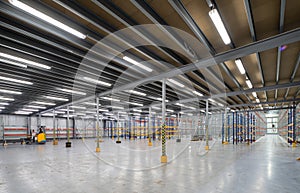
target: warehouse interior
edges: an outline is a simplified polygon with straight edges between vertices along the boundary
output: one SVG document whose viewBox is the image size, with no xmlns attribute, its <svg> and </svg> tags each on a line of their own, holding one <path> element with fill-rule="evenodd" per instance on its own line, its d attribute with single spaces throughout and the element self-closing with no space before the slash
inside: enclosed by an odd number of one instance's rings
<svg viewBox="0 0 300 193">
<path fill-rule="evenodd" d="M 300 27 L 300 0 L 137 0 L 78 0 L 74 1 L 60 0 L 0 0 L 0 69 L 0 192 L 199 192 L 298 192 L 300 177 L 300 68 Z"/>
</svg>

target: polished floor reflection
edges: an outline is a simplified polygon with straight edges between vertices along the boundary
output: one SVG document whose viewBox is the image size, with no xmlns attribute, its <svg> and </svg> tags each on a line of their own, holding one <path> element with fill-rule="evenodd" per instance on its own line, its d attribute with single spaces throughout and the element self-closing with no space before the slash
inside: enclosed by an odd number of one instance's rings
<svg viewBox="0 0 300 193">
<path fill-rule="evenodd" d="M 260 138 L 255 144 L 221 145 L 219 141 L 210 141 L 211 150 L 207 153 L 204 149 L 205 144 L 201 142 L 192 142 L 183 138 L 181 143 L 177 143 L 175 139 L 168 141 L 167 146 L 168 164 L 160 164 L 160 158 L 161 150 L 160 141 L 155 141 L 150 148 L 146 140 L 124 141 L 120 144 L 106 138 L 101 145 L 101 153 L 95 153 L 95 139 L 81 140 L 73 140 L 71 148 L 65 148 L 65 141 L 60 141 L 58 146 L 53 146 L 50 142 L 45 145 L 22 145 L 16 144 L 6 147 L 0 147 L 0 192 L 23 192 L 42 192 L 46 193 L 51 192 L 106 192 L 126 193 L 175 192 L 232 193 L 253 192 L 299 192 L 300 172 L 300 162 L 295 159 L 300 156 L 300 147 L 294 148 L 289 147 L 279 136 L 271 135 Z"/>
</svg>

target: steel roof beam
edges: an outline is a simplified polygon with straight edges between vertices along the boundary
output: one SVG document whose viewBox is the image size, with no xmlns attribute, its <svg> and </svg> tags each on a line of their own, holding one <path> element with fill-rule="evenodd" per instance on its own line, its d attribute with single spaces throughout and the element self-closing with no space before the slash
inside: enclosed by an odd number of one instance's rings
<svg viewBox="0 0 300 193">
<path fill-rule="evenodd" d="M 217 54 L 215 50 L 205 35 L 193 19 L 180 0 L 168 0 L 168 1 L 175 10 L 181 17 L 185 22 L 194 33 L 195 35 L 204 45 L 210 52 L 213 55 Z M 233 81 L 237 86 L 240 90 L 241 88 L 241 86 L 228 69 L 224 63 L 220 63 L 221 66 L 227 74 Z M 226 87 L 232 91 L 232 87 L 231 89 L 226 83 Z M 243 102 L 245 102 L 239 97 L 238 95 L 239 100 Z"/>
<path fill-rule="evenodd" d="M 217 94 L 210 96 L 206 96 L 194 98 L 187 99 L 176 101 L 169 103 L 168 104 L 168 105 L 178 103 L 178 102 L 183 103 L 192 102 L 200 100 L 205 100 L 211 98 L 213 99 L 218 98 L 222 98 L 230 96 L 234 96 L 244 94 L 255 92 L 260 92 L 272 90 L 278 89 L 295 87 L 300 86 L 300 82 L 294 82 L 292 83 L 288 83 L 280 84 L 258 88 L 254 88 L 241 91 L 236 91 L 225 93 Z"/>
<path fill-rule="evenodd" d="M 180 36 L 179 38 L 175 33 L 170 33 L 172 32 L 167 30 L 161 25 L 169 25 L 149 6 L 145 1 L 135 0 L 131 0 L 132 3 L 148 18 L 154 23 L 160 26 L 160 29 L 167 35 L 180 47 L 184 49 L 186 48 L 177 40 L 180 40 Z M 205 81 L 215 89 L 220 91 L 220 87 L 219 89 L 213 82 L 206 80 L 202 73 L 199 72 L 195 74 L 197 75 L 204 81 Z M 208 41 L 205 36 L 200 39 L 200 40 L 204 40 L 204 43 L 208 43 L 209 44 L 205 45 L 211 53 L 215 54 L 215 52 L 214 50 Z M 220 81 L 220 78 L 214 74 L 211 70 L 212 69 L 207 69 L 208 72 L 218 81 Z M 201 31 L 199 28 L 198 29 Z"/>
<path fill-rule="evenodd" d="M 300 60 L 300 53 L 298 53 L 298 59 L 297 60 L 291 76 L 290 79 L 291 84 L 293 82 L 297 71 L 298 71 Z M 289 88 L 288 88 L 284 96 L 284 98 L 287 98 L 289 92 Z"/>
<path fill-rule="evenodd" d="M 250 0 L 244 0 L 244 5 L 245 3 L 247 17 L 250 30 L 250 33 L 253 41 L 256 42 L 257 40 L 256 36 L 254 23 L 253 20 L 252 9 L 250 4 Z M 259 69 L 262 82 L 262 85 L 265 86 L 264 71 L 263 72 L 261 61 L 260 54 L 259 52 L 255 52 L 257 60 L 258 66 Z M 267 99 L 267 95 L 265 91 L 266 100 Z"/>
<path fill-rule="evenodd" d="M 300 41 L 300 28 L 296 28 L 296 29 L 285 32 L 262 40 L 248 44 L 248 45 L 243 46 L 218 54 L 211 58 L 200 59 L 197 63 L 193 64 L 188 64 L 177 69 L 173 69 L 167 72 L 162 73 L 158 75 L 146 78 L 124 85 L 115 88 L 102 93 L 98 93 L 97 96 L 101 97 L 109 94 L 118 92 L 136 87 L 137 85 L 141 85 L 163 79 L 161 78 L 168 78 L 176 76 L 180 74 L 184 74 L 184 73 L 198 69 L 204 68 L 223 62 L 237 58 L 249 55 L 254 53 L 263 51 L 271 49 L 283 44 L 287 44 L 295 42 Z M 65 104 L 59 107 L 64 107 L 69 105 L 73 103 L 78 103 L 95 98 L 95 96 L 91 96 L 84 98 Z M 254 89 L 249 89 L 243 92 L 252 92 L 259 91 L 259 87 Z M 52 110 L 51 108 L 46 111 Z"/>
<path fill-rule="evenodd" d="M 280 13 L 279 31 L 279 33 L 282 33 L 284 28 L 284 19 L 286 3 L 286 0 L 281 0 Z M 276 72 L 276 84 L 278 84 L 279 80 L 280 69 L 281 59 L 281 47 L 280 45 L 277 49 L 277 55 Z M 276 88 L 275 93 L 275 100 L 278 96 L 278 91 Z"/>
</svg>

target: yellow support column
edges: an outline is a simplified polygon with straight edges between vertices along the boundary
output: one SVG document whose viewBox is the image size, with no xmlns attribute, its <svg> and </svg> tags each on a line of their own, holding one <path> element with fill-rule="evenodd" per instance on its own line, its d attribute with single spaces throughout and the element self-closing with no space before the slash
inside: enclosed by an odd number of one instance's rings
<svg viewBox="0 0 300 193">
<path fill-rule="evenodd" d="M 151 107 L 149 107 L 149 111 L 148 122 L 148 146 L 152 146 L 153 145 L 151 139 L 150 130 L 151 132 L 151 116 L 152 112 L 151 111 Z"/>
<path fill-rule="evenodd" d="M 67 106 L 67 137 L 66 148 L 70 148 L 71 146 L 70 135 L 69 120 L 69 106 Z"/>
<path fill-rule="evenodd" d="M 165 129 L 166 127 L 165 123 L 166 111 L 166 106 L 165 102 L 166 98 L 166 78 L 164 78 L 162 82 L 162 125 L 161 127 L 162 133 L 161 137 L 162 141 L 162 150 L 161 163 L 167 163 L 166 146 L 166 133 Z"/>
<path fill-rule="evenodd" d="M 97 115 L 96 113 L 97 117 L 96 123 L 97 137 L 97 141 L 96 152 L 100 152 L 100 136 L 99 121 L 99 99 L 97 96 L 96 101 L 96 103 L 97 107 L 96 105 L 97 113 L 96 111 Z"/>
<path fill-rule="evenodd" d="M 293 142 L 292 145 L 293 148 L 297 147 L 297 142 Z"/>
<path fill-rule="evenodd" d="M 53 110 L 53 145 L 58 145 L 58 140 L 56 140 L 55 134 L 56 136 L 55 123 L 55 110 Z"/>
</svg>

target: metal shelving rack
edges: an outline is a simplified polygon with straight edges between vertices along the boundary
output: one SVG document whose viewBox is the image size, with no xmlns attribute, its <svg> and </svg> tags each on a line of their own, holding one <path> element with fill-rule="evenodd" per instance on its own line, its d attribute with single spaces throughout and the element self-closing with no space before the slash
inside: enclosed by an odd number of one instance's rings
<svg viewBox="0 0 300 193">
<path fill-rule="evenodd" d="M 296 107 L 295 111 L 296 117 L 296 122 L 295 120 L 296 124 L 295 128 L 296 142 L 299 143 L 300 143 L 300 105 L 299 103 Z"/>
</svg>

